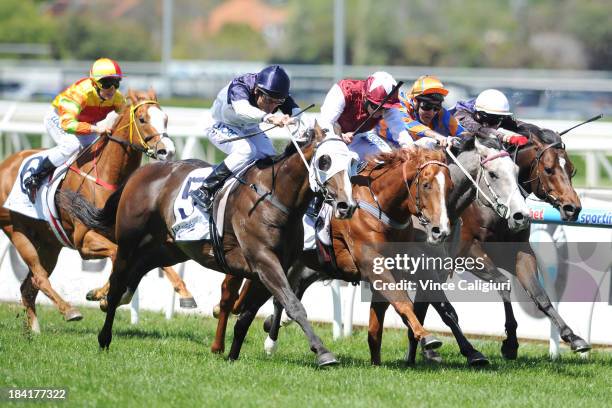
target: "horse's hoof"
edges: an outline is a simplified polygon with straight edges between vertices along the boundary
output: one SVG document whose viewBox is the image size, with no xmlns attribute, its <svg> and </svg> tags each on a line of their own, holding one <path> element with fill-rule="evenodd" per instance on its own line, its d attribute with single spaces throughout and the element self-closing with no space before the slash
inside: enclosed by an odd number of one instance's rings
<svg viewBox="0 0 612 408">
<path fill-rule="evenodd" d="M 468 365 L 471 367 L 481 367 L 486 366 L 490 364 L 489 360 L 481 353 L 478 351 L 476 351 L 470 355 L 467 359 Z"/>
<path fill-rule="evenodd" d="M 507 338 L 502 341 L 501 353 L 504 358 L 508 360 L 513 360 L 517 359 L 518 350 L 519 344 L 516 342 L 510 342 Z"/>
<path fill-rule="evenodd" d="M 264 344 L 264 349 L 267 355 L 270 356 L 274 355 L 276 351 L 278 346 L 277 341 L 273 340 L 268 336 L 265 341 Z"/>
<path fill-rule="evenodd" d="M 429 335 L 424 337 L 420 340 L 420 344 L 423 350 L 431 350 L 436 349 L 442 346 L 443 343 L 437 338 L 433 335 Z"/>
<path fill-rule="evenodd" d="M 93 289 L 86 294 L 86 300 L 91 301 L 96 301 L 100 300 L 96 295 L 97 290 Z"/>
<path fill-rule="evenodd" d="M 110 338 L 106 338 L 99 335 L 98 337 L 98 341 L 100 349 L 108 351 L 109 349 L 110 344 L 111 340 Z"/>
<path fill-rule="evenodd" d="M 442 358 L 438 352 L 432 349 L 426 349 L 421 352 L 423 358 L 426 362 L 440 364 L 438 363 L 442 363 Z"/>
<path fill-rule="evenodd" d="M 99 304 L 100 310 L 105 313 L 107 312 L 108 308 L 108 301 L 106 299 L 102 299 Z"/>
<path fill-rule="evenodd" d="M 224 352 L 224 348 L 222 347 L 218 347 L 212 346 L 211 348 L 211 352 L 214 354 L 223 354 Z"/>
<path fill-rule="evenodd" d="M 220 315 L 221 309 L 219 304 L 216 304 L 213 308 L 213 317 L 217 319 L 218 319 Z"/>
<path fill-rule="evenodd" d="M 339 364 L 339 363 L 334 354 L 328 351 L 329 352 L 325 352 L 317 357 L 317 361 L 319 368 L 323 367 L 332 366 Z"/>
<path fill-rule="evenodd" d="M 79 321 L 83 319 L 82 315 L 77 309 L 73 308 L 64 313 L 64 317 L 65 321 L 69 322 L 74 321 Z"/>
<path fill-rule="evenodd" d="M 193 297 L 190 297 L 186 298 L 180 298 L 179 300 L 179 304 L 181 308 L 190 309 L 197 308 L 197 304 L 194 298 Z"/>
<path fill-rule="evenodd" d="M 269 315 L 264 321 L 263 326 L 263 330 L 267 333 L 269 333 L 271 329 L 273 321 L 273 315 Z"/>
<path fill-rule="evenodd" d="M 573 352 L 582 353 L 589 351 L 592 348 L 591 345 L 581 338 L 577 336 L 573 339 L 571 343 L 571 349 Z"/>
</svg>

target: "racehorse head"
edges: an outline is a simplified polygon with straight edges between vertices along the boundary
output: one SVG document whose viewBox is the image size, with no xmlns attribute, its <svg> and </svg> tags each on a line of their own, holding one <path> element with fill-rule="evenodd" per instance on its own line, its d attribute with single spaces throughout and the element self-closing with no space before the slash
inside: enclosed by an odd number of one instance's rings
<svg viewBox="0 0 612 408">
<path fill-rule="evenodd" d="M 403 180 L 408 189 L 409 195 L 413 198 L 410 203 L 413 207 L 412 213 L 417 216 L 421 224 L 425 227 L 427 234 L 427 243 L 434 245 L 439 244 L 450 234 L 450 224 L 447 211 L 447 201 L 449 194 L 453 187 L 444 152 L 438 149 L 429 149 L 418 147 L 413 147 L 409 150 L 413 157 L 407 157 L 403 164 Z"/>
<path fill-rule="evenodd" d="M 397 229 L 402 229 L 409 224 L 413 215 L 417 217 L 427 232 L 427 243 L 436 245 L 442 242 L 450 232 L 450 225 L 447 210 L 447 197 L 453 186 L 443 152 L 437 149 L 433 150 L 415 146 L 405 149 L 399 149 L 392 152 L 378 154 L 374 159 L 355 181 L 359 184 L 367 184 L 369 194 L 368 201 L 373 200 L 381 214 L 385 213 L 389 219 L 394 221 L 388 224 Z M 365 180 L 360 180 L 366 174 Z"/>
<path fill-rule="evenodd" d="M 325 201 L 333 206 L 333 213 L 336 218 L 342 219 L 351 218 L 358 205 L 353 197 L 350 177 L 355 174 L 359 158 L 357 154 L 350 151 L 345 143 L 337 137 L 333 136 L 325 137 L 325 133 L 316 122 L 311 131 L 314 137 L 314 149 L 309 168 L 309 178 L 310 188 L 315 192 L 322 194 Z"/>
<path fill-rule="evenodd" d="M 546 201 L 558 210 L 562 219 L 566 221 L 576 221 L 582 208 L 580 200 L 572 185 L 572 178 L 575 173 L 575 169 L 565 150 L 565 146 L 559 134 L 551 130 L 538 128 L 534 126 L 525 126 L 531 144 L 519 148 L 517 162 L 520 168 L 520 181 L 527 191 L 533 193 L 539 198 Z"/>
<path fill-rule="evenodd" d="M 162 161 L 171 160 L 175 153 L 175 147 L 173 142 L 169 137 L 167 133 L 167 125 L 168 117 L 161 109 L 153 89 L 146 92 L 138 92 L 133 90 L 129 90 L 127 96 L 132 105 L 125 108 L 129 110 L 129 114 L 125 118 L 121 118 L 116 122 L 111 139 L 141 152 L 152 158 Z"/>
<path fill-rule="evenodd" d="M 489 207 L 499 216 L 507 220 L 509 229 L 516 232 L 529 228 L 530 223 L 529 210 L 517 184 L 518 176 L 518 168 L 510 156 L 502 147 L 500 143 L 496 138 L 475 136 L 474 141 L 475 147 L 480 156 L 479 160 L 480 166 L 477 177 L 478 189 L 476 196 L 481 203 Z"/>
</svg>

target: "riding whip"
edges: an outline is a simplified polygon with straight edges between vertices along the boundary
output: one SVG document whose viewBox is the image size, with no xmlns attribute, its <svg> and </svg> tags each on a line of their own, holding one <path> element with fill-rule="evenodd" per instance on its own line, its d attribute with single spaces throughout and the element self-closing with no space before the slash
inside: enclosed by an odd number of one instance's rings
<svg viewBox="0 0 612 408">
<path fill-rule="evenodd" d="M 238 140 L 249 138 L 268 131 L 278 127 L 278 125 L 274 125 L 264 130 L 260 130 L 246 135 L 239 136 L 227 139 L 220 142 L 219 143 L 219 144 L 223 144 Z M 314 104 L 310 104 L 310 105 L 296 113 L 296 114 L 291 116 L 292 118 L 300 116 L 301 114 L 315 106 Z"/>
<path fill-rule="evenodd" d="M 601 119 L 603 116 L 603 114 L 599 114 L 585 121 L 580 123 L 561 132 L 558 134 L 561 136 L 578 127 L 591 122 Z"/>
<path fill-rule="evenodd" d="M 399 88 L 403 85 L 404 81 L 399 81 L 392 89 L 391 91 L 383 100 L 374 110 L 356 129 L 352 134 L 356 134 L 360 132 L 359 131 L 372 116 L 383 107 L 383 106 L 394 93 L 399 90 Z"/>
</svg>

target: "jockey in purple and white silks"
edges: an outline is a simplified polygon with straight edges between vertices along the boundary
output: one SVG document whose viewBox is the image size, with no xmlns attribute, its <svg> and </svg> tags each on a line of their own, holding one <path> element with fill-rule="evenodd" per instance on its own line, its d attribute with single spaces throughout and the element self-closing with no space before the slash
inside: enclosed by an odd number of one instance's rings
<svg viewBox="0 0 612 408">
<path fill-rule="evenodd" d="M 472 133 L 483 132 L 495 136 L 502 142 L 520 146 L 528 143 L 528 138 L 523 135 L 517 134 L 520 125 L 524 123 L 515 119 L 510 109 L 508 98 L 501 91 L 494 89 L 488 89 L 481 92 L 477 98 L 458 102 L 450 111 L 466 130 Z"/>
<path fill-rule="evenodd" d="M 273 144 L 264 131 L 252 137 L 221 144 L 225 140 L 258 132 L 262 122 L 281 127 L 294 123 L 295 118 L 290 117 L 299 112 L 299 107 L 289 94 L 290 80 L 285 70 L 276 64 L 265 68 L 258 73 L 245 74 L 235 78 L 219 92 L 211 108 L 214 124 L 208 131 L 208 138 L 214 145 L 228 155 L 204 181 L 201 187 L 191 193 L 195 203 L 207 210 L 211 207 L 215 192 L 232 173 L 241 171 L 249 162 L 276 154 Z"/>
</svg>

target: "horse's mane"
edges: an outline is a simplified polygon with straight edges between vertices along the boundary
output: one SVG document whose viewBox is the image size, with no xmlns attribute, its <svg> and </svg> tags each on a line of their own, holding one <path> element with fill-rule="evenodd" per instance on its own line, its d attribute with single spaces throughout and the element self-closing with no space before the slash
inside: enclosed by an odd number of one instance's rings
<svg viewBox="0 0 612 408">
<path fill-rule="evenodd" d="M 256 166 L 260 169 L 268 167 L 285 159 L 291 156 L 297 152 L 295 145 L 290 140 L 282 152 L 274 156 L 263 158 L 257 161 Z M 312 144 L 315 138 L 314 128 L 310 128 L 305 131 L 307 134 L 307 142 L 301 144 L 301 147 L 306 147 Z"/>
<path fill-rule="evenodd" d="M 382 152 L 377 154 L 373 159 L 369 161 L 366 169 L 372 169 L 378 167 L 382 161 L 386 166 L 393 166 L 406 161 L 417 163 L 421 163 L 432 160 L 439 160 L 443 161 L 445 160 L 443 151 L 438 149 L 430 149 L 417 146 L 413 146 L 410 148 L 397 149 L 391 152 Z"/>
<path fill-rule="evenodd" d="M 477 138 L 479 143 L 486 147 L 491 148 L 502 151 L 503 147 L 500 141 L 495 137 L 484 135 L 478 134 L 461 138 L 458 146 L 452 150 L 457 154 L 464 151 L 471 151 L 475 149 L 475 142 Z"/>
<path fill-rule="evenodd" d="M 530 139 L 534 137 L 538 139 L 538 141 L 542 142 L 546 144 L 551 144 L 563 141 L 558 133 L 554 131 L 549 129 L 541 128 L 535 125 L 527 123 L 521 123 L 519 126 L 519 133 L 529 136 Z"/>
</svg>

